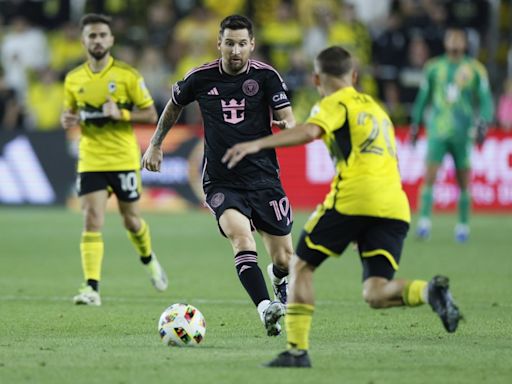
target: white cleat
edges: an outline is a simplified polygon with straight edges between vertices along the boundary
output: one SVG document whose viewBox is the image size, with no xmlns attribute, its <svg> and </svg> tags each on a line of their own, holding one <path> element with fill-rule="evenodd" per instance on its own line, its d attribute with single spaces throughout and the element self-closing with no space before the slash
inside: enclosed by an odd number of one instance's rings
<svg viewBox="0 0 512 384">
<path fill-rule="evenodd" d="M 166 274 L 164 270 L 158 261 L 155 254 L 152 252 L 152 258 L 150 262 L 146 266 L 148 273 L 149 273 L 151 282 L 155 289 L 161 292 L 166 290 L 168 286 L 168 279 Z"/>
<path fill-rule="evenodd" d="M 279 301 L 272 301 L 269 305 L 263 312 L 262 316 L 262 320 L 267 331 L 267 336 L 278 336 L 281 332 L 281 326 L 278 321 L 284 316 L 286 312 L 286 306 Z"/>
<path fill-rule="evenodd" d="M 93 290 L 91 286 L 85 285 L 79 290 L 79 294 L 73 297 L 74 304 L 78 305 L 101 306 L 101 300 L 100 296 L 98 292 Z"/>
</svg>

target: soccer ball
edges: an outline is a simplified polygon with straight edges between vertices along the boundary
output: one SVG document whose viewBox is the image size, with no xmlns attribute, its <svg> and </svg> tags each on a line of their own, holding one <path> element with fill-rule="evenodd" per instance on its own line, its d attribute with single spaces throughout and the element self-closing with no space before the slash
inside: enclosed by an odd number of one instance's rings
<svg viewBox="0 0 512 384">
<path fill-rule="evenodd" d="M 192 305 L 188 304 L 177 303 L 170 306 L 164 310 L 160 317 L 158 324 L 158 330 L 163 344 L 170 346 L 197 346 L 204 338 L 206 330 L 206 325 L 204 317 L 200 311 Z"/>
</svg>

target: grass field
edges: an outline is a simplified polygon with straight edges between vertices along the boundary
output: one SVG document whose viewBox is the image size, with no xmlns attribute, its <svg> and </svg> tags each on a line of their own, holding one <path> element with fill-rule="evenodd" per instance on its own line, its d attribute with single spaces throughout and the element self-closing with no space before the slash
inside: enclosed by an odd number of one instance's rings
<svg viewBox="0 0 512 384">
<path fill-rule="evenodd" d="M 145 216 L 151 227 L 155 250 L 169 274 L 170 286 L 165 294 L 154 292 L 127 239 L 117 215 L 109 214 L 104 234 L 105 251 L 102 287 L 103 307 L 97 308 L 72 306 L 71 299 L 81 282 L 78 242 L 81 229 L 80 214 L 57 209 L 0 209 L 0 383 L 191 383 L 364 383 L 512 383 L 512 218 L 505 216 L 474 216 L 471 242 L 465 245 L 455 244 L 452 237 L 455 217 L 436 215 L 432 239 L 424 244 L 408 238 L 398 276 L 428 278 L 439 272 L 451 277 L 453 292 L 467 319 L 455 334 L 447 334 L 438 319 L 428 307 L 379 311 L 369 309 L 361 299 L 361 269 L 355 253 L 350 250 L 339 260 L 329 260 L 317 273 L 315 279 L 317 302 L 311 337 L 311 355 L 314 367 L 310 370 L 264 369 L 259 366 L 285 348 L 285 336 L 268 338 L 236 276 L 229 243 L 218 235 L 214 220 L 205 212 Z M 167 348 L 161 344 L 157 332 L 157 319 L 164 308 L 175 302 L 188 302 L 197 306 L 207 318 L 207 334 L 203 345 L 194 349 Z M 296 214 L 295 233 L 299 231 L 307 215 Z M 262 250 L 259 264 L 264 267 L 269 259 Z"/>
</svg>

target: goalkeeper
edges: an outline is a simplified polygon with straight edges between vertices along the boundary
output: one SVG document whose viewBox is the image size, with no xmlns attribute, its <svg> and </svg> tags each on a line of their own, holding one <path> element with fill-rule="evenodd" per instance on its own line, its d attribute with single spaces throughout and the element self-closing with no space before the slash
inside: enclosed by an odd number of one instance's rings
<svg viewBox="0 0 512 384">
<path fill-rule="evenodd" d="M 426 120 L 427 149 L 426 172 L 423 185 L 420 191 L 420 206 L 416 234 L 419 239 L 426 239 L 430 237 L 433 199 L 433 188 L 438 170 L 446 153 L 450 154 L 454 160 L 457 181 L 460 191 L 458 203 L 458 221 L 455 228 L 455 239 L 462 243 L 469 239 L 469 218 L 471 201 L 469 189 L 470 171 L 470 151 L 474 140 L 480 145 L 484 140 L 488 125 L 493 117 L 493 103 L 489 87 L 487 73 L 482 64 L 466 55 L 467 38 L 464 29 L 451 28 L 446 31 L 444 42 L 446 53 L 428 62 L 424 70 L 424 79 L 414 104 L 412 115 L 411 139 L 414 146 L 418 136 L 418 131 L 427 105 L 431 104 L 431 112 Z M 474 109 L 476 98 L 478 102 L 478 116 L 475 120 Z"/>
</svg>

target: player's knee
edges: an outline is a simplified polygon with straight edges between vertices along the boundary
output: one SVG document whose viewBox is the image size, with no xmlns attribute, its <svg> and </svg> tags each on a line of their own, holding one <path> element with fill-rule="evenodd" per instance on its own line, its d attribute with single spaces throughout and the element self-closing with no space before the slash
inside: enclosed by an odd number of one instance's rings
<svg viewBox="0 0 512 384">
<path fill-rule="evenodd" d="M 293 269 L 293 275 L 298 276 L 312 272 L 315 270 L 315 267 L 297 256 L 298 255 L 293 255 L 290 260 L 289 266 L 289 270 L 292 271 Z"/>
<path fill-rule="evenodd" d="M 85 229 L 88 231 L 98 231 L 102 228 L 104 221 L 104 214 L 103 210 L 95 207 L 88 207 L 84 209 L 84 219 Z"/>
<path fill-rule="evenodd" d="M 125 228 L 129 231 L 133 232 L 137 232 L 140 228 L 141 223 L 139 217 L 136 215 L 129 214 L 125 214 L 124 216 L 123 214 L 123 224 Z"/>
<path fill-rule="evenodd" d="M 273 253 L 272 258 L 273 264 L 278 268 L 282 270 L 288 270 L 289 268 L 290 261 L 293 255 L 293 249 L 289 249 L 284 247 Z"/>
<path fill-rule="evenodd" d="M 252 235 L 240 234 L 227 234 L 227 236 L 236 252 L 238 252 L 246 250 L 252 250 L 256 249 L 256 245 L 254 239 Z"/>
</svg>

